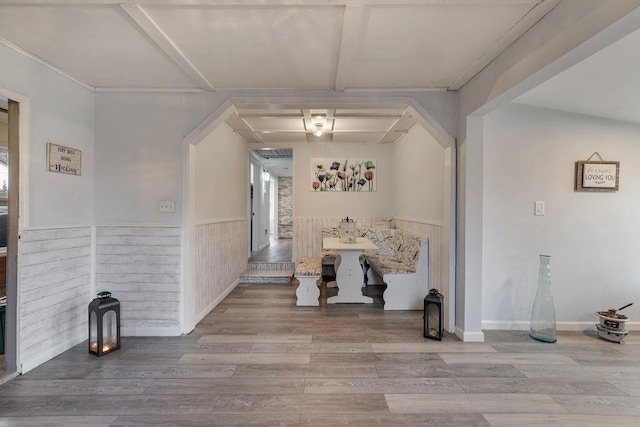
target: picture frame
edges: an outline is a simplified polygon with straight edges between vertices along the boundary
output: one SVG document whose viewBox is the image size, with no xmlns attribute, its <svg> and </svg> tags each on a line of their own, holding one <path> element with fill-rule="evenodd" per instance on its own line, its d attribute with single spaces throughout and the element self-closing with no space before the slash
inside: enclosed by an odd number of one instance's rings
<svg viewBox="0 0 640 427">
<path fill-rule="evenodd" d="M 364 193 L 377 191 L 377 163 L 375 158 L 344 158 L 312 158 L 310 172 L 311 181 L 310 191 L 317 192 L 338 192 L 351 193 L 362 192 Z"/>
<path fill-rule="evenodd" d="M 575 190 L 578 191 L 606 192 L 614 192 L 619 190 L 619 179 L 620 161 L 599 161 L 585 160 L 585 161 L 576 161 Z"/>
<path fill-rule="evenodd" d="M 51 143 L 47 143 L 47 170 L 51 172 L 80 176 L 82 169 L 82 151 L 74 148 L 59 145 Z"/>
</svg>

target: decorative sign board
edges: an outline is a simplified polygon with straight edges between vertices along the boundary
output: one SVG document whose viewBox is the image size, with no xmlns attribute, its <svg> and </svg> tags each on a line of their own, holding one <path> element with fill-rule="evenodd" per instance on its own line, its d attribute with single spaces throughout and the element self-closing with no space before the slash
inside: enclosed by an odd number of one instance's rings
<svg viewBox="0 0 640 427">
<path fill-rule="evenodd" d="M 377 181 L 376 158 L 370 158 L 356 159 L 344 158 L 311 158 L 311 191 L 350 192 L 374 192 L 377 188 Z"/>
<path fill-rule="evenodd" d="M 79 150 L 50 143 L 48 143 L 47 146 L 48 171 L 56 172 L 80 176 L 81 174 L 81 160 L 82 152 Z"/>
<path fill-rule="evenodd" d="M 576 191 L 618 191 L 619 187 L 619 173 L 620 161 L 604 161 L 597 152 L 591 158 L 597 155 L 602 159 L 598 161 L 592 160 L 580 161 L 576 162 Z"/>
</svg>

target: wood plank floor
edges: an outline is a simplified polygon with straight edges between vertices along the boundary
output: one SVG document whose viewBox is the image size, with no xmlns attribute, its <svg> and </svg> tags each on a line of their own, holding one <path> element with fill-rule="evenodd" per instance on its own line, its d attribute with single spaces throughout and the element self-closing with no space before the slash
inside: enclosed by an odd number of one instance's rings
<svg viewBox="0 0 640 427">
<path fill-rule="evenodd" d="M 367 290 L 375 299 L 374 305 L 322 305 L 318 307 L 295 307 L 295 285 L 240 285 L 187 336 L 166 338 L 124 338 L 122 349 L 99 359 L 87 354 L 86 344 L 79 345 L 29 373 L 0 385 L 0 425 L 51 426 L 397 426 L 640 426 L 640 342 L 632 332 L 627 345 L 612 344 L 596 338 L 594 333 L 561 333 L 557 344 L 536 343 L 523 332 L 487 331 L 485 343 L 462 343 L 450 335 L 441 343 L 422 338 L 422 312 L 383 312 L 378 287 Z M 322 290 L 322 298 L 335 293 L 335 289 Z"/>
<path fill-rule="evenodd" d="M 248 262 L 291 262 L 292 258 L 292 239 L 286 239 L 284 238 L 280 239 L 270 238 L 270 245 L 259 251 L 252 251 Z"/>
</svg>

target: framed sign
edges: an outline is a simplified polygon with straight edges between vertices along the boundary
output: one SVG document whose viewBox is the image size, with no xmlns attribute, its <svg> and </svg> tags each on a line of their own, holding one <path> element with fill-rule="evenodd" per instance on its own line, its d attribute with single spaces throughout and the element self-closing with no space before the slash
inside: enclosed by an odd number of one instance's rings
<svg viewBox="0 0 640 427">
<path fill-rule="evenodd" d="M 375 192 L 377 187 L 377 182 L 376 159 L 372 158 L 355 159 L 331 158 L 311 158 L 311 191 L 320 192 Z"/>
<path fill-rule="evenodd" d="M 79 150 L 50 143 L 47 143 L 47 157 L 48 171 L 81 176 L 81 160 L 82 152 Z"/>
<path fill-rule="evenodd" d="M 619 191 L 619 173 L 620 161 L 597 161 L 587 160 L 576 162 L 576 191 Z"/>
</svg>

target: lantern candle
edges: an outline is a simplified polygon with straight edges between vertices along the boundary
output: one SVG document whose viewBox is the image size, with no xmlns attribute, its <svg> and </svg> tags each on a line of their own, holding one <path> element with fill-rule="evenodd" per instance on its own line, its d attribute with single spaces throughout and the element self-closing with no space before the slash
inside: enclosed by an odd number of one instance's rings
<svg viewBox="0 0 640 427">
<path fill-rule="evenodd" d="M 114 351 L 120 349 L 120 304 L 118 300 L 112 297 L 109 292 L 103 290 L 89 305 L 88 311 L 89 317 L 89 352 L 97 357 Z"/>
<path fill-rule="evenodd" d="M 436 289 L 431 289 L 424 300 L 424 337 L 437 340 L 442 340 L 443 332 L 443 295 Z"/>
</svg>

